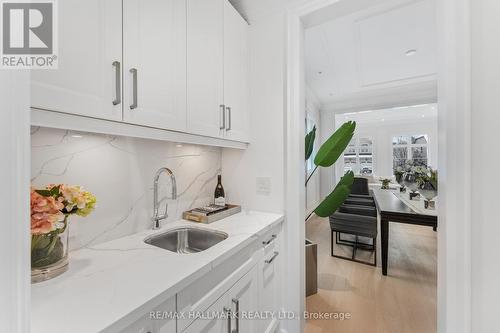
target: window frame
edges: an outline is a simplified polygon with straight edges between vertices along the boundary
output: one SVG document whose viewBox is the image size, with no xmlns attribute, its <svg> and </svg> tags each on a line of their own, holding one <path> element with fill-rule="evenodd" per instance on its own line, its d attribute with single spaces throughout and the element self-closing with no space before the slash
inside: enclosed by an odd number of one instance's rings
<svg viewBox="0 0 500 333">
<path fill-rule="evenodd" d="M 407 160 L 413 160 L 413 148 L 425 148 L 426 152 L 426 156 L 425 160 L 426 160 L 425 166 L 429 165 L 429 134 L 398 134 L 392 136 L 391 146 L 392 162 L 392 166 L 393 172 L 395 169 L 395 161 L 394 148 L 405 148 L 407 153 L 406 154 L 405 165 Z M 415 143 L 417 144 L 412 143 L 412 137 L 424 136 L 426 140 L 426 143 Z M 400 137 L 404 137 L 408 140 L 406 144 L 396 143 L 395 145 L 395 139 Z M 401 158 L 397 160 L 402 160 Z"/>
</svg>

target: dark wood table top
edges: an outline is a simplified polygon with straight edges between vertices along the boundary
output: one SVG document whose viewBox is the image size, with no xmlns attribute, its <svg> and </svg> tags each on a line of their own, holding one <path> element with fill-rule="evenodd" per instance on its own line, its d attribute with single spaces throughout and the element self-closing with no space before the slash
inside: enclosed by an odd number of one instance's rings
<svg viewBox="0 0 500 333">
<path fill-rule="evenodd" d="M 377 206 L 378 210 L 381 212 L 392 212 L 410 214 L 416 214 L 411 208 L 393 194 L 392 190 L 384 190 L 380 188 L 373 188 L 372 190 Z"/>
<path fill-rule="evenodd" d="M 377 209 L 381 215 L 391 219 L 396 222 L 395 219 L 404 218 L 404 222 L 417 224 L 418 220 L 426 221 L 422 224 L 428 225 L 428 222 L 437 223 L 437 216 L 417 213 L 401 200 L 390 190 L 385 190 L 378 188 L 373 188 L 372 190 Z"/>
</svg>

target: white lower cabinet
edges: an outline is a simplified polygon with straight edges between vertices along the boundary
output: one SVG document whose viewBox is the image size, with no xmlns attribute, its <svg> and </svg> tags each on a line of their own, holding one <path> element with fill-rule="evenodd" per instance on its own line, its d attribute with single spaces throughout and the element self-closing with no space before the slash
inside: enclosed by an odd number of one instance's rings
<svg viewBox="0 0 500 333">
<path fill-rule="evenodd" d="M 279 288 L 281 279 L 280 274 L 282 270 L 281 266 L 280 247 L 280 238 L 278 233 L 273 233 L 269 239 L 264 241 L 265 244 L 271 240 L 269 244 L 265 245 L 263 250 L 264 255 L 258 266 L 258 276 L 260 295 L 260 310 L 264 313 L 274 313 L 274 316 L 265 318 L 260 321 L 261 325 L 259 332 L 268 333 L 274 332 L 278 324 L 278 313 L 280 309 L 280 301 L 279 297 L 280 293 Z"/>
<path fill-rule="evenodd" d="M 278 315 L 280 310 L 280 273 L 282 269 L 280 253 L 280 225 L 263 236 L 255 243 L 235 254 L 167 301 L 151 311 L 161 315 L 177 312 L 177 318 L 173 317 L 151 318 L 150 312 L 121 332 L 128 333 L 271 333 L 276 331 L 279 327 Z"/>
</svg>

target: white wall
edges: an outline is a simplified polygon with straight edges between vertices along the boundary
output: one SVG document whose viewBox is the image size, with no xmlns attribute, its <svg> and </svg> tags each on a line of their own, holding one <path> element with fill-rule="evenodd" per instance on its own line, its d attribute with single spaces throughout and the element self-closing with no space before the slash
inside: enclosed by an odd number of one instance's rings
<svg viewBox="0 0 500 333">
<path fill-rule="evenodd" d="M 241 204 L 244 208 L 272 212 L 282 213 L 284 209 L 284 98 L 285 91 L 284 86 L 285 75 L 284 58 L 285 47 L 284 34 L 285 24 L 284 15 L 275 15 L 250 25 L 249 33 L 250 67 L 250 99 L 250 124 L 251 142 L 247 150 L 224 149 L 222 156 L 222 172 L 224 185 L 227 190 L 228 201 Z M 270 184 L 269 190 L 256 188 L 258 179 Z"/>
<path fill-rule="evenodd" d="M 49 184 L 62 184 L 80 185 L 97 196 L 96 210 L 85 219 L 73 215 L 70 219 L 70 250 L 87 247 L 148 229 L 152 227 L 153 197 L 153 179 L 157 170 L 162 167 L 169 167 L 176 177 L 178 199 L 163 201 L 159 209 L 163 211 L 165 202 L 169 203 L 167 220 L 161 222 L 166 223 L 181 219 L 183 211 L 212 202 L 217 176 L 220 172 L 221 164 L 221 148 L 185 144 L 181 145 L 171 142 L 151 140 L 33 127 L 31 137 L 31 175 L 32 185 L 41 188 Z M 160 179 L 159 188 L 160 198 L 170 197 L 170 180 L 164 174 Z"/>
<path fill-rule="evenodd" d="M 498 207 L 500 179 L 496 174 L 496 170 L 500 164 L 500 150 L 495 142 L 500 128 L 500 100 L 499 96 L 500 78 L 500 44 L 498 40 L 500 33 L 500 2 L 496 0 L 487 0 L 477 1 L 470 1 L 472 13 L 472 115 L 471 119 L 472 151 L 472 175 L 463 175 L 471 178 L 472 191 L 471 196 L 472 218 L 471 222 L 472 250 L 471 256 L 472 286 L 472 332 L 498 332 L 500 325 L 499 307 L 500 293 L 499 277 L 500 273 L 500 220 Z"/>
</svg>

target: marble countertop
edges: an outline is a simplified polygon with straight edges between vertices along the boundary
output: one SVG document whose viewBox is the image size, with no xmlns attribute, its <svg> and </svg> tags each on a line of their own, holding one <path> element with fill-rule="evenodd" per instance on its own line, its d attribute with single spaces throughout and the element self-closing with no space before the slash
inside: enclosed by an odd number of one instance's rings
<svg viewBox="0 0 500 333">
<path fill-rule="evenodd" d="M 208 225 L 203 225 L 186 221 L 179 221 L 167 224 L 160 230 L 148 230 L 129 236 L 76 251 L 70 253 L 70 263 L 69 270 L 60 276 L 48 281 L 32 285 L 31 310 L 31 332 L 36 333 L 59 332 L 86 333 L 97 332 L 108 329 L 121 320 L 132 321 L 174 295 L 211 270 L 215 269 L 219 264 L 269 230 L 284 220 L 283 215 L 250 211 L 237 214 Z M 227 239 L 200 253 L 181 255 L 143 243 L 144 239 L 153 234 L 162 233 L 167 230 L 186 225 L 222 231 L 230 235 Z"/>
</svg>

